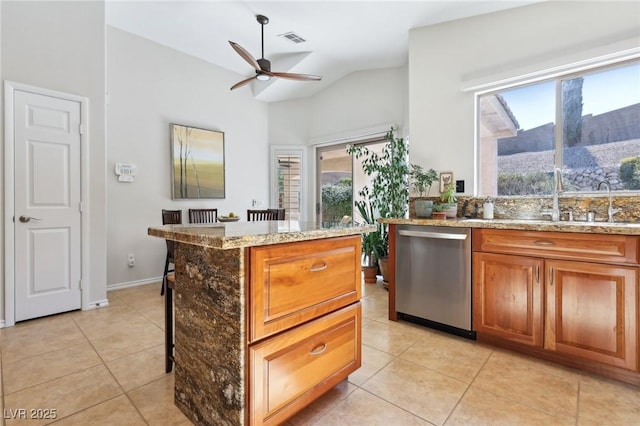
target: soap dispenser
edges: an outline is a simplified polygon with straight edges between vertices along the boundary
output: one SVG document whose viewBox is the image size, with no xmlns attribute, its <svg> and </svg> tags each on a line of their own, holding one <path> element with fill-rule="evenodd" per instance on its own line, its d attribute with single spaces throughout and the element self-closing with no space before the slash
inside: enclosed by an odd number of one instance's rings
<svg viewBox="0 0 640 426">
<path fill-rule="evenodd" d="M 494 205 L 491 199 L 489 198 L 484 202 L 483 207 L 483 219 L 493 219 L 494 217 Z"/>
</svg>

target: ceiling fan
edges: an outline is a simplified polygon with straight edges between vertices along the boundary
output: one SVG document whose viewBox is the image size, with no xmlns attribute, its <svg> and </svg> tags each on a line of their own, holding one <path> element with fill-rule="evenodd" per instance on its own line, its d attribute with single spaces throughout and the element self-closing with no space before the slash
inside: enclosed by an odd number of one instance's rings
<svg viewBox="0 0 640 426">
<path fill-rule="evenodd" d="M 265 15 L 257 15 L 256 18 L 261 25 L 262 33 L 262 57 L 257 60 L 249 53 L 237 43 L 230 41 L 229 42 L 235 51 L 247 62 L 255 69 L 255 76 L 250 77 L 235 84 L 229 90 L 233 90 L 243 86 L 255 79 L 263 81 L 269 80 L 272 77 L 276 77 L 295 80 L 308 81 L 316 81 L 321 80 L 321 76 L 303 74 L 276 72 L 271 71 L 271 62 L 264 58 L 264 26 L 270 21 Z"/>
</svg>

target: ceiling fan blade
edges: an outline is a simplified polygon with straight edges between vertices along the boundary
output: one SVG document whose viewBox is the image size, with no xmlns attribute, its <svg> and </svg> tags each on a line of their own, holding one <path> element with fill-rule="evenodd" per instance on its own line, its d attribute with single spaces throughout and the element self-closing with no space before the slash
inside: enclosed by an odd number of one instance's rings
<svg viewBox="0 0 640 426">
<path fill-rule="evenodd" d="M 230 44 L 235 51 L 258 72 L 261 71 L 261 68 L 257 61 L 253 56 L 237 43 L 230 41 L 229 42 Z"/>
<path fill-rule="evenodd" d="M 243 86 L 249 83 L 257 77 L 255 76 L 248 78 L 237 83 L 233 85 L 230 89 L 231 90 L 233 90 Z"/>
<path fill-rule="evenodd" d="M 320 76 L 305 74 L 288 73 L 276 72 L 270 72 L 270 75 L 277 77 L 288 79 L 296 80 L 309 81 L 318 81 L 323 78 Z"/>
</svg>

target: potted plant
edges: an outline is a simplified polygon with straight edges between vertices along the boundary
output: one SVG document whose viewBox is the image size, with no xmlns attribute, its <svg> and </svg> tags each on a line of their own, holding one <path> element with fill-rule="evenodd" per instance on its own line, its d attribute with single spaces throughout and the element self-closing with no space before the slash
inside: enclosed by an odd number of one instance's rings
<svg viewBox="0 0 640 426">
<path fill-rule="evenodd" d="M 364 187 L 359 193 L 362 198 L 368 201 L 370 207 L 375 214 L 374 218 L 405 218 L 408 206 L 409 184 L 408 145 L 404 139 L 395 137 L 393 127 L 385 136 L 386 142 L 380 154 L 370 150 L 365 146 L 349 146 L 346 152 L 361 160 L 363 171 L 370 179 L 370 185 Z M 380 224 L 379 228 L 382 239 L 382 248 L 379 262 L 385 283 L 386 281 L 386 265 L 388 261 L 388 224 Z"/>
<path fill-rule="evenodd" d="M 446 186 L 444 191 L 442 191 L 440 195 L 440 201 L 442 202 L 434 206 L 434 210 L 440 212 L 444 211 L 447 218 L 455 218 L 457 215 L 457 198 L 455 194 L 456 190 L 455 183 L 452 182 Z"/>
<path fill-rule="evenodd" d="M 426 190 L 426 196 L 428 196 L 430 191 L 431 186 L 438 178 L 438 174 L 434 169 L 424 170 L 422 166 L 411 164 L 411 170 L 409 174 L 410 178 L 411 178 L 412 188 L 415 192 L 418 192 L 421 198 Z M 417 217 L 422 217 L 426 218 L 431 217 L 433 202 L 429 200 L 416 199 L 414 203 L 415 211 Z"/>
<path fill-rule="evenodd" d="M 376 224 L 377 230 L 362 235 L 362 252 L 363 256 L 362 269 L 364 273 L 364 277 L 365 283 L 374 283 L 377 281 L 378 259 L 384 252 L 384 244 L 381 231 L 381 224 L 377 224 L 374 218 L 374 214 L 372 206 L 365 201 L 355 201 L 355 205 L 364 222 L 368 224 Z"/>
<path fill-rule="evenodd" d="M 448 205 L 444 203 L 438 203 L 433 205 L 432 210 L 432 219 L 438 220 L 442 220 L 446 219 L 447 215 L 447 212 L 445 211 L 448 207 Z"/>
</svg>

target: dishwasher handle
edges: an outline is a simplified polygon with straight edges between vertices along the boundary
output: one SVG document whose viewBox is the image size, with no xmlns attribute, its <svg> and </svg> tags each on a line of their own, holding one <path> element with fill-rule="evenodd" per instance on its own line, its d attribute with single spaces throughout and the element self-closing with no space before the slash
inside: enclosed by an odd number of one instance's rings
<svg viewBox="0 0 640 426">
<path fill-rule="evenodd" d="M 415 237 L 435 239 L 461 240 L 467 240 L 467 233 L 461 234 L 457 233 L 435 232 L 415 231 L 405 230 L 398 230 L 400 236 Z"/>
</svg>

